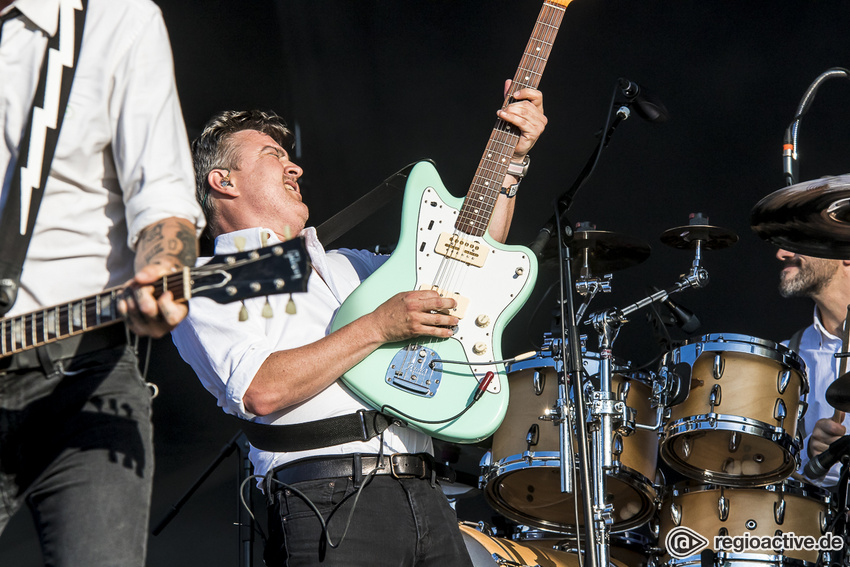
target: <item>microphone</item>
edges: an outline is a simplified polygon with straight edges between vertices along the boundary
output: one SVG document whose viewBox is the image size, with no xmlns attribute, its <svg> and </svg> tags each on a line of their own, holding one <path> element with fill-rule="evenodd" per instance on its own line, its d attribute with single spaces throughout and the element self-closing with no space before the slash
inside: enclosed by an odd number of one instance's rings
<svg viewBox="0 0 850 567">
<path fill-rule="evenodd" d="M 656 97 L 641 87 L 636 83 L 625 78 L 619 78 L 618 83 L 623 95 L 627 97 L 630 102 L 634 104 L 634 109 L 637 114 L 647 121 L 660 123 L 666 121 L 669 116 L 669 112 L 663 103 Z"/>
<path fill-rule="evenodd" d="M 668 298 L 668 299 L 663 302 L 668 308 L 672 314 L 678 327 L 687 333 L 692 333 L 701 326 L 701 323 L 694 313 L 680 305 L 674 302 Z"/>
<path fill-rule="evenodd" d="M 672 301 L 669 297 L 662 302 L 670 311 L 674 319 L 675 325 L 687 333 L 692 333 L 702 325 L 698 318 L 693 312 L 679 304 Z M 657 287 L 653 286 L 652 288 L 654 292 L 660 291 Z"/>
<path fill-rule="evenodd" d="M 823 452 L 814 458 L 810 460 L 804 468 L 804 474 L 811 479 L 815 480 L 826 475 L 832 466 L 840 460 L 843 456 L 847 454 L 850 447 L 850 435 L 845 435 L 834 442 Z"/>
</svg>

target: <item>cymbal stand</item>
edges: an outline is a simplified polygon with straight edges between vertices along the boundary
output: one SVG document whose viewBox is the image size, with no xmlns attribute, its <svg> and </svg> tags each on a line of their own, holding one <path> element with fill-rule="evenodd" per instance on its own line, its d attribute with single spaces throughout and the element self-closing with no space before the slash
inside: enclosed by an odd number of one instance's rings
<svg viewBox="0 0 850 567">
<path fill-rule="evenodd" d="M 698 288 L 708 284 L 708 273 L 701 265 L 701 240 L 695 240 L 695 257 L 690 271 L 668 290 L 661 290 L 622 309 L 610 309 L 601 313 L 591 315 L 587 323 L 592 324 L 599 336 L 600 363 L 599 370 L 599 390 L 590 390 L 589 413 L 591 422 L 590 437 L 592 461 L 589 468 L 593 471 L 592 491 L 593 503 L 592 523 L 596 541 L 596 554 L 601 565 L 608 565 L 608 546 L 610 526 L 612 522 L 613 507 L 605 503 L 606 485 L 606 472 L 613 468 L 612 457 L 613 434 L 616 429 L 627 435 L 635 428 L 634 417 L 623 401 L 618 399 L 612 385 L 613 358 L 612 349 L 620 329 L 628 320 L 629 315 L 653 303 L 665 301 L 671 294 L 693 287 Z M 586 397 L 576 397 L 578 401 Z"/>
</svg>

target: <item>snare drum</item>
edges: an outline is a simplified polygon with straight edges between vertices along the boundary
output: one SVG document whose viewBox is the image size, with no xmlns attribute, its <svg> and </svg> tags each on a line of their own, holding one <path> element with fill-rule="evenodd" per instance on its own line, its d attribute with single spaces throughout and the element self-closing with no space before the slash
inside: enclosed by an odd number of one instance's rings
<svg viewBox="0 0 850 567">
<path fill-rule="evenodd" d="M 581 490 L 577 481 L 573 493 L 562 493 L 560 489 L 560 428 L 551 421 L 541 421 L 558 399 L 557 365 L 553 359 L 539 355 L 534 358 L 515 363 L 510 367 L 508 375 L 510 398 L 505 420 L 494 435 L 490 463 L 482 468 L 486 499 L 497 511 L 520 524 L 553 531 L 575 533 L 576 522 L 584 524 Z M 652 482 L 655 478 L 658 452 L 658 436 L 652 431 L 636 430 L 631 436 L 618 436 L 614 443 L 613 468 L 607 475 L 607 501 L 613 505 L 614 513 L 612 531 L 623 531 L 644 523 L 652 513 L 655 490 Z M 643 423 L 655 422 L 655 411 L 650 405 L 651 387 L 637 375 L 612 374 L 612 386 L 626 405 L 636 411 L 636 419 Z M 584 367 L 591 376 L 598 373 L 599 355 L 587 353 L 584 359 Z"/>
<path fill-rule="evenodd" d="M 744 335 L 730 334 L 715 334 L 702 337 L 696 342 L 680 347 L 665 355 L 664 364 L 686 363 L 691 366 L 691 384 L 689 397 L 682 403 L 671 407 L 661 440 L 661 456 L 674 470 L 695 479 L 727 485 L 742 486 L 756 486 L 774 483 L 788 477 L 796 467 L 796 457 L 800 449 L 797 431 L 798 420 L 805 411 L 805 404 L 799 400 L 808 392 L 805 364 L 794 352 L 780 344 Z"/>
<path fill-rule="evenodd" d="M 774 543 L 779 535 L 792 533 L 799 538 L 811 535 L 816 541 L 826 533 L 833 513 L 830 493 L 822 488 L 789 478 L 781 483 L 764 487 L 735 488 L 704 484 L 688 481 L 676 484 L 663 499 L 660 521 L 659 545 L 664 551 L 662 564 L 666 567 L 677 567 L 689 565 L 700 566 L 700 553 L 682 558 L 673 558 L 666 548 L 668 534 L 681 525 L 696 532 L 708 541 L 708 548 L 718 551 L 714 546 L 714 536 L 738 537 L 738 549 L 724 550 L 717 555 L 714 565 L 725 567 L 766 565 L 779 567 L 789 565 L 814 566 L 818 559 L 818 552 L 813 550 L 793 549 L 793 544 L 787 549 L 765 549 L 759 542 L 759 549 L 743 549 L 743 543 L 758 538 L 768 544 L 766 537 Z M 748 541 L 742 538 L 744 533 L 750 533 Z"/>
<path fill-rule="evenodd" d="M 549 543 L 540 541 L 518 542 L 485 534 L 475 525 L 461 523 L 460 527 L 462 535 L 474 567 L 494 567 L 501 566 L 528 567 L 580 567 L 578 555 L 551 548 Z M 626 565 L 613 559 L 609 564 L 613 567 L 626 567 Z"/>
</svg>

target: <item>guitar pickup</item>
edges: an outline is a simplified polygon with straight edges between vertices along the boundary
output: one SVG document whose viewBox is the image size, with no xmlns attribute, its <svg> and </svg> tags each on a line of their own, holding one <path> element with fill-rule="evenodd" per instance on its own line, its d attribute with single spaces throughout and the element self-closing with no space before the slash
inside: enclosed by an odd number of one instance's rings
<svg viewBox="0 0 850 567">
<path fill-rule="evenodd" d="M 482 240 L 469 240 L 458 234 L 450 234 L 445 232 L 440 234 L 435 249 L 435 253 L 471 265 L 482 268 L 491 249 Z"/>
<path fill-rule="evenodd" d="M 456 303 L 456 307 L 452 309 L 448 309 L 438 310 L 437 312 L 458 317 L 459 319 L 463 319 L 466 313 L 469 303 L 469 299 L 455 292 L 447 292 L 435 285 L 424 284 L 418 289 L 423 290 L 430 290 L 437 291 L 440 297 L 447 297 L 455 299 Z"/>
</svg>

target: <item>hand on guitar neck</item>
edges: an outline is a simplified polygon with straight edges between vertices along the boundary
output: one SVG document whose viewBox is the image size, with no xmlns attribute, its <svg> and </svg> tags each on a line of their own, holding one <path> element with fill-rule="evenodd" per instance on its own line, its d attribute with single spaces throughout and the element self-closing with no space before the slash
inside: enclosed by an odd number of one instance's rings
<svg viewBox="0 0 850 567">
<path fill-rule="evenodd" d="M 523 88 L 514 93 L 509 100 L 514 101 L 497 111 L 497 116 L 502 120 L 516 127 L 519 131 L 519 138 L 512 157 L 512 161 L 522 162 L 544 130 L 548 120 L 543 112 L 543 96 L 541 91 L 531 88 Z M 514 210 L 515 200 L 501 195 L 490 221 L 489 232 L 494 239 L 502 243 L 506 241 Z M 502 187 L 508 187 L 521 181 L 508 173 L 502 182 Z M 512 80 L 506 80 L 503 94 L 508 98 Z"/>
<path fill-rule="evenodd" d="M 185 267 L 192 267 L 197 257 L 197 246 L 194 226 L 187 220 L 176 218 L 168 218 L 153 224 L 143 230 L 138 242 L 135 261 L 136 273 L 133 279 L 129 281 L 123 299 L 118 302 L 118 309 L 129 327 L 136 334 L 159 338 L 171 331 L 184 319 L 188 312 L 188 306 L 185 302 L 177 303 L 169 290 L 154 298 L 152 285 L 164 276 L 174 273 Z"/>
</svg>

